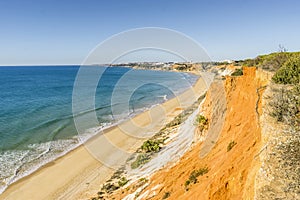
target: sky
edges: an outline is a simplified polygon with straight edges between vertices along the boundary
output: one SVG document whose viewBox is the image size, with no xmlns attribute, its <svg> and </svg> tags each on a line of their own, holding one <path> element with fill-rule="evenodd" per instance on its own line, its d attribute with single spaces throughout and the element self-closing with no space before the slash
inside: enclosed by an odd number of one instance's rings
<svg viewBox="0 0 300 200">
<path fill-rule="evenodd" d="M 212 60 L 219 61 L 230 59 L 234 60 L 255 57 L 260 54 L 278 51 L 279 43 L 290 51 L 300 51 L 300 28 L 299 24 L 300 18 L 300 1 L 296 0 L 218 0 L 188 0 L 184 1 L 170 0 L 61 0 L 0 0 L 0 65 L 23 65 L 80 64 L 98 44 L 118 33 L 132 29 L 147 27 L 160 27 L 174 30 L 184 34 L 196 41 L 204 48 Z"/>
</svg>

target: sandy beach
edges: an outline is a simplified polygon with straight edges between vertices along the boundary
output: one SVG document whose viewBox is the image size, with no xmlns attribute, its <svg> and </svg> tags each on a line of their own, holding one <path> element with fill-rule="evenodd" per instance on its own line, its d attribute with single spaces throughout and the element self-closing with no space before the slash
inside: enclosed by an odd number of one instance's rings
<svg viewBox="0 0 300 200">
<path fill-rule="evenodd" d="M 84 144 L 75 149 L 64 156 L 44 166 L 32 174 L 24 178 L 9 186 L 5 192 L 0 195 L 0 199 L 85 199 L 97 193 L 101 184 L 111 176 L 114 171 L 127 160 L 128 156 L 136 150 L 142 143 L 145 139 L 145 133 L 154 133 L 158 131 L 168 122 L 190 105 L 207 90 L 206 82 L 200 77 L 195 85 L 180 95 L 160 105 L 154 107 L 149 110 L 134 117 L 130 120 L 124 122 L 117 126 L 105 130 L 103 134 L 99 134 L 89 140 Z"/>
</svg>

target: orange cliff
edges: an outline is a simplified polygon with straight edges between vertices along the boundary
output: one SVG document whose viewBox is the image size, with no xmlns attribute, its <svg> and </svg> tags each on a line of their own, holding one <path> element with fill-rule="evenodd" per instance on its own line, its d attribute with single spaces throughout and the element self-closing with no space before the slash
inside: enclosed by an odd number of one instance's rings
<svg viewBox="0 0 300 200">
<path fill-rule="evenodd" d="M 224 81 L 215 81 L 211 86 L 207 94 L 204 104 L 204 113 L 209 119 L 210 124 L 208 129 L 204 134 L 205 141 L 196 141 L 192 148 L 181 158 L 179 162 L 169 168 L 164 168 L 160 170 L 151 177 L 149 181 L 149 185 L 142 190 L 139 194 L 144 199 L 161 199 L 167 195 L 169 199 L 253 199 L 254 195 L 254 182 L 256 173 L 260 165 L 258 155 L 261 145 L 261 131 L 259 122 L 259 118 L 261 111 L 261 98 L 264 88 L 263 86 L 267 83 L 266 79 L 257 72 L 255 67 L 244 67 L 244 76 L 234 77 L 227 76 Z M 186 188 L 185 183 L 189 178 L 192 172 L 207 166 L 210 171 L 202 176 L 197 177 L 197 182 L 189 184 Z M 120 199 L 128 194 L 128 188 L 123 191 L 115 194 L 116 199 Z M 228 145 L 233 142 L 236 144 L 228 152 Z"/>
</svg>

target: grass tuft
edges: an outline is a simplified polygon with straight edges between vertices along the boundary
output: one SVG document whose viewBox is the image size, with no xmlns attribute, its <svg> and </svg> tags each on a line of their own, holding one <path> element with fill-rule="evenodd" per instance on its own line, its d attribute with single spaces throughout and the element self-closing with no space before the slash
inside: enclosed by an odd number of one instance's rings
<svg viewBox="0 0 300 200">
<path fill-rule="evenodd" d="M 231 141 L 228 145 L 227 148 L 227 152 L 229 152 L 237 143 L 235 141 Z"/>
</svg>

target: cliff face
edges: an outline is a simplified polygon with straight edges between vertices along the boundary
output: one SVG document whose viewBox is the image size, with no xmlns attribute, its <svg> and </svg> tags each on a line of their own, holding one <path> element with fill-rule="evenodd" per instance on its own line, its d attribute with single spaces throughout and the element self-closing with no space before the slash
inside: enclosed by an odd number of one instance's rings
<svg viewBox="0 0 300 200">
<path fill-rule="evenodd" d="M 213 84 L 209 91 L 204 104 L 206 108 L 203 113 L 209 118 L 210 126 L 202 137 L 206 140 L 197 142 L 190 151 L 186 153 L 176 165 L 170 168 L 162 169 L 151 177 L 149 184 L 140 194 L 143 198 L 160 199 L 167 197 L 171 199 L 252 199 L 254 195 L 253 189 L 255 175 L 259 166 L 259 161 L 257 158 L 261 144 L 261 131 L 259 123 L 259 118 L 261 107 L 261 95 L 263 91 L 262 85 L 266 83 L 265 78 L 261 75 L 257 76 L 256 68 L 244 68 L 244 75 L 239 77 L 231 77 L 227 76 L 225 81 Z M 209 172 L 196 176 L 196 180 L 192 177 L 195 172 L 207 168 Z M 221 106 L 223 102 L 225 108 Z M 187 180 L 192 180 L 188 184 Z M 224 113 L 224 118 L 221 117 Z"/>
<path fill-rule="evenodd" d="M 226 76 L 224 80 L 216 80 L 211 86 L 207 93 L 201 114 L 205 115 L 209 121 L 209 129 L 202 132 L 196 130 L 194 143 L 190 150 L 182 156 L 179 162 L 171 166 L 167 166 L 152 175 L 147 183 L 144 187 L 139 188 L 137 183 L 131 185 L 113 196 L 117 199 L 123 198 L 133 191 L 138 190 L 132 199 L 223 199 L 254 199 L 254 187 L 256 174 L 260 166 L 260 162 L 259 157 L 261 145 L 261 139 L 260 116 L 262 112 L 261 99 L 266 85 L 269 79 L 269 75 L 260 71 L 253 67 L 247 67 L 243 69 L 245 75 L 236 77 Z"/>
</svg>

